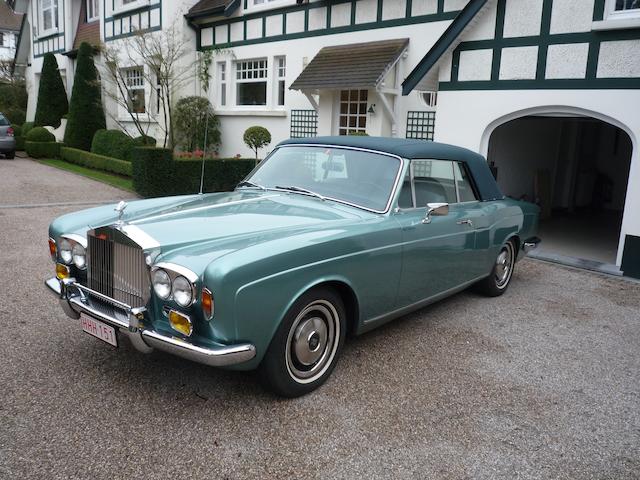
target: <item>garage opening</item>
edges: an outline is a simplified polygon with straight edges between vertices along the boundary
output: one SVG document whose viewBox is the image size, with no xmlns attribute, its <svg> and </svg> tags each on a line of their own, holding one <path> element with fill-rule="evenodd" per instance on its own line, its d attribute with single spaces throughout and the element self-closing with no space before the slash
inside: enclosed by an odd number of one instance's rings
<svg viewBox="0 0 640 480">
<path fill-rule="evenodd" d="M 535 202 L 541 207 L 540 234 L 543 242 L 535 255 L 551 260 L 618 273 L 619 269 L 615 266 L 632 153 L 632 142 L 628 134 L 618 127 L 590 117 L 542 116 L 526 116 L 508 122 L 494 129 L 489 141 L 488 160 L 503 192 L 510 197 Z"/>
</svg>

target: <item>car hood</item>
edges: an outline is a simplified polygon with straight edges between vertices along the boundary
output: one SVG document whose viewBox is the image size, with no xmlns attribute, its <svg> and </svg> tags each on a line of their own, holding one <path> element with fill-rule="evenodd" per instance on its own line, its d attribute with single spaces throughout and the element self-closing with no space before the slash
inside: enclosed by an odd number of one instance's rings
<svg viewBox="0 0 640 480">
<path fill-rule="evenodd" d="M 332 201 L 325 201 L 309 196 L 292 193 L 246 191 L 184 197 L 175 197 L 174 201 L 160 207 L 146 206 L 144 202 L 132 202 L 125 210 L 123 231 L 135 239 L 135 231 L 158 244 L 160 252 L 155 261 L 168 261 L 182 265 L 199 274 L 212 260 L 247 247 L 276 239 L 280 239 L 314 231 L 325 231 L 330 228 L 334 231 L 341 224 L 345 225 L 373 215 Z M 115 221 L 115 216 L 108 223 Z"/>
</svg>

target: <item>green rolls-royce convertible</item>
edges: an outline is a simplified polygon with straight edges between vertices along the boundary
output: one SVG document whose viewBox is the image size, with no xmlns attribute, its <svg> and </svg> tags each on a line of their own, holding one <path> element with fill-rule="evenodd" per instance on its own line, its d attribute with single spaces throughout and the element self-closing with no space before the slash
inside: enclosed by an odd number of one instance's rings
<svg viewBox="0 0 640 480">
<path fill-rule="evenodd" d="M 49 227 L 49 247 L 57 274 L 44 283 L 57 296 L 65 313 L 78 321 L 82 330 L 116 347 L 124 336 L 141 352 L 160 350 L 211 366 L 241 369 L 260 369 L 260 379 L 276 394 L 293 397 L 312 391 L 328 378 L 335 366 L 346 337 L 366 331 L 472 285 L 489 296 L 502 295 L 510 284 L 516 261 L 537 245 L 538 206 L 506 198 L 500 191 L 483 157 L 466 149 L 432 142 L 353 136 L 285 140 L 231 192 L 156 198 L 98 207 L 58 217 Z"/>
</svg>

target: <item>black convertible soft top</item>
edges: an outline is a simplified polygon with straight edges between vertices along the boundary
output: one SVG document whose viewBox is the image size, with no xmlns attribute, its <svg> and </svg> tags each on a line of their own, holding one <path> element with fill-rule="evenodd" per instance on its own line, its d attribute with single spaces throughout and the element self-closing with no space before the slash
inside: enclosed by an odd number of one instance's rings
<svg viewBox="0 0 640 480">
<path fill-rule="evenodd" d="M 433 159 L 457 161 L 464 162 L 473 176 L 481 201 L 497 200 L 504 198 L 492 174 L 484 157 L 470 150 L 452 145 L 428 141 L 381 137 L 357 136 L 326 136 L 324 137 L 298 138 L 286 140 L 278 144 L 278 146 L 292 144 L 332 145 L 359 148 L 390 153 L 408 159 Z"/>
</svg>

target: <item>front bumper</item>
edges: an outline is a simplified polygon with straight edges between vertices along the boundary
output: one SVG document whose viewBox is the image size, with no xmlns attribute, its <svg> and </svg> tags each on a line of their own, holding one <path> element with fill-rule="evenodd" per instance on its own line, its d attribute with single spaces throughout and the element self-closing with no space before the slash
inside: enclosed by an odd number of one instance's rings
<svg viewBox="0 0 640 480">
<path fill-rule="evenodd" d="M 203 364 L 216 367 L 234 365 L 248 361 L 255 357 L 256 353 L 255 346 L 249 343 L 245 343 L 233 345 L 221 345 L 213 347 L 191 343 L 180 338 L 166 335 L 144 326 L 143 320 L 146 308 L 133 308 L 79 284 L 73 278 L 61 280 L 54 277 L 46 280 L 45 284 L 51 292 L 57 296 L 63 309 L 68 316 L 75 319 L 79 318 L 81 311 L 112 326 L 128 337 L 135 348 L 144 353 L 149 353 L 156 349 L 182 357 Z M 110 313 L 93 300 L 93 297 L 112 304 L 121 315 Z"/>
</svg>

